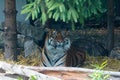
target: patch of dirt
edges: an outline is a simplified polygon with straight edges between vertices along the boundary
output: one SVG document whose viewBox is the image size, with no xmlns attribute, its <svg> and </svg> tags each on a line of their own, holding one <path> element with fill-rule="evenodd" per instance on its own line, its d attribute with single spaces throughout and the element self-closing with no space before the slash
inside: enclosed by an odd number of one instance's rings
<svg viewBox="0 0 120 80">
<path fill-rule="evenodd" d="M 44 72 L 39 72 L 50 76 L 52 76 L 57 77 L 63 80 L 90 80 L 89 76 L 88 78 L 89 73 L 79 72 L 65 72 L 61 71 L 63 72 L 57 71 L 42 71 Z"/>
</svg>

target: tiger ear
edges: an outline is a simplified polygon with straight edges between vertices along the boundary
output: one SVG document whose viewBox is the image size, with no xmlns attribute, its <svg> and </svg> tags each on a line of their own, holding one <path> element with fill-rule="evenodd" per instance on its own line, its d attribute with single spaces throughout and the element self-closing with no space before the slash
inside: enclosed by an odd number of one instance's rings
<svg viewBox="0 0 120 80">
<path fill-rule="evenodd" d="M 63 30 L 65 31 L 62 31 L 62 33 L 64 36 L 68 36 L 68 34 L 69 34 L 67 30 Z"/>
<path fill-rule="evenodd" d="M 50 29 L 49 28 L 45 28 L 45 32 L 48 32 L 46 33 L 50 32 Z"/>
<path fill-rule="evenodd" d="M 50 34 L 51 34 L 55 31 L 57 30 L 46 28 L 45 31 L 46 32 Z"/>
</svg>

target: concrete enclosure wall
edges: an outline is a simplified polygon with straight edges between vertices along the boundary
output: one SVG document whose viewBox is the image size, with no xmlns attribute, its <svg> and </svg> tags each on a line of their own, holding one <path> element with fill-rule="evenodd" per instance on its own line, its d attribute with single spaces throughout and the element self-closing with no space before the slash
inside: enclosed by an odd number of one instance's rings
<svg viewBox="0 0 120 80">
<path fill-rule="evenodd" d="M 25 21 L 26 15 L 24 15 L 20 14 L 23 6 L 26 4 L 26 0 L 16 0 L 16 10 L 18 11 L 17 16 L 17 21 L 28 23 L 30 21 Z M 3 22 L 5 19 L 4 13 L 3 13 L 5 5 L 3 4 L 5 4 L 5 0 L 1 0 L 0 3 L 0 25 L 2 21 Z"/>
</svg>

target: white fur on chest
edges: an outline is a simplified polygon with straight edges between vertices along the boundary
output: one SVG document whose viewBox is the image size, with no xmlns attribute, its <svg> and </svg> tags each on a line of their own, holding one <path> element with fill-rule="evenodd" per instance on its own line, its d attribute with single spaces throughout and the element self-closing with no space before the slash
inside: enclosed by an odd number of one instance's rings
<svg viewBox="0 0 120 80">
<path fill-rule="evenodd" d="M 45 43 L 46 47 L 44 48 L 46 48 L 48 59 L 49 57 L 49 62 L 47 62 L 48 60 L 45 61 L 46 65 L 50 67 L 51 66 L 65 66 L 65 63 L 66 51 L 64 48 L 60 47 L 56 47 L 56 48 L 50 45 L 46 44 Z"/>
<path fill-rule="evenodd" d="M 56 66 L 65 66 L 66 53 L 67 51 L 70 47 L 70 41 L 68 38 L 68 42 L 63 43 L 65 44 L 65 45 L 58 47 L 60 46 L 56 46 L 55 48 L 54 43 L 54 42 L 50 44 L 49 45 L 49 41 L 46 41 L 45 44 L 45 52 L 47 56 L 45 60 L 44 58 L 44 64 L 49 67 Z M 45 55 L 44 56 L 45 58 Z"/>
</svg>

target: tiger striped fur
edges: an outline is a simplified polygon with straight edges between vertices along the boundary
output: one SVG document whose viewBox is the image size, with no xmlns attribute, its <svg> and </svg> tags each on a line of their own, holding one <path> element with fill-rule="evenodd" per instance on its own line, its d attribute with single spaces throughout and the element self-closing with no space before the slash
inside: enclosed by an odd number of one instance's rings
<svg viewBox="0 0 120 80">
<path fill-rule="evenodd" d="M 75 67 L 82 66 L 86 58 L 86 52 L 78 47 L 77 46 L 73 46 L 71 43 L 71 46 L 69 50 L 67 50 L 66 63 L 65 61 L 66 64 L 64 65 L 69 66 Z"/>
<path fill-rule="evenodd" d="M 76 49 L 74 49 L 78 51 L 73 51 L 75 50 L 70 48 L 72 48 L 70 39 L 68 38 L 66 32 L 64 31 L 58 31 L 52 30 L 54 31 L 50 31 L 47 36 L 46 38 L 44 47 L 42 53 L 41 62 L 41 66 L 48 67 L 64 66 L 75 66 L 80 64 L 84 61 L 83 58 L 85 57 L 83 57 L 85 53 L 84 52 L 80 52 L 80 50 Z M 75 58 L 77 59 L 74 59 Z"/>
</svg>

